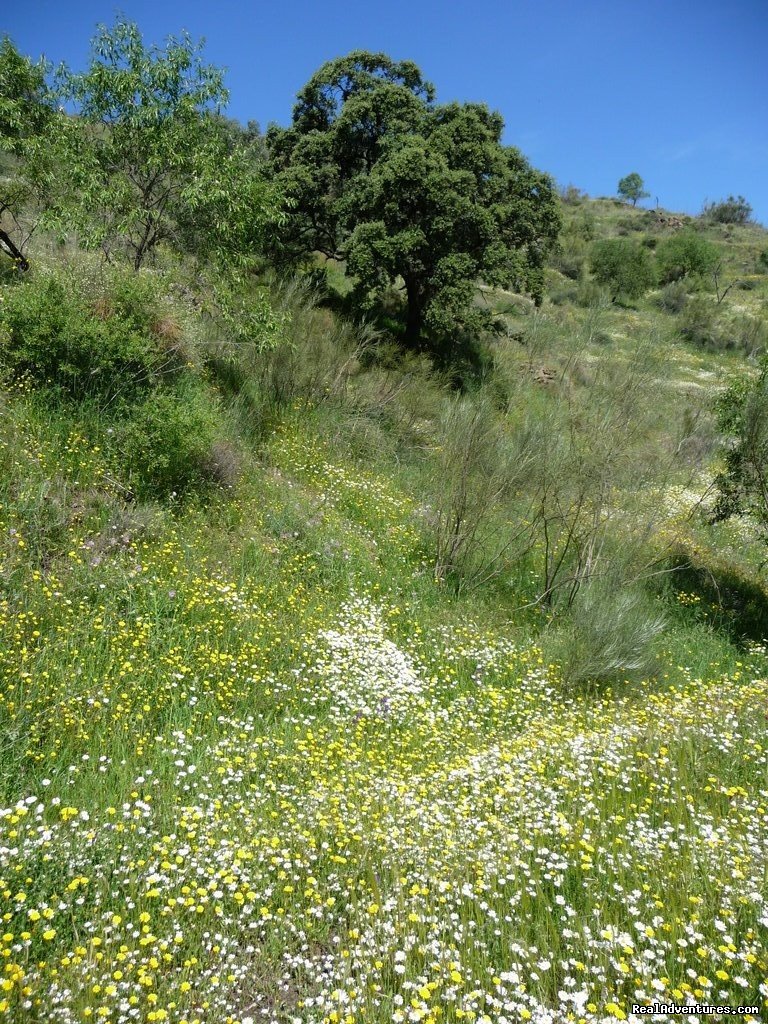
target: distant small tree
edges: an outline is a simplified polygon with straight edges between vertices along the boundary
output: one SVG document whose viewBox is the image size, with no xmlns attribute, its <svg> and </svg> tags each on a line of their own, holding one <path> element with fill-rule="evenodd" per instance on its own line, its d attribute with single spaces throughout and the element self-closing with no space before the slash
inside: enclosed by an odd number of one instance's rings
<svg viewBox="0 0 768 1024">
<path fill-rule="evenodd" d="M 641 176 L 637 172 L 633 172 L 620 179 L 617 187 L 619 196 L 628 201 L 632 200 L 632 205 L 635 206 L 638 200 L 649 197 L 649 193 L 643 190 L 644 182 Z"/>
<path fill-rule="evenodd" d="M 610 239 L 596 242 L 591 249 L 591 269 L 596 280 L 610 289 L 613 302 L 621 295 L 630 299 L 639 298 L 654 284 L 655 276 L 652 261 L 647 249 L 639 244 L 627 239 Z"/>
<path fill-rule="evenodd" d="M 744 197 L 729 195 L 727 199 L 710 203 L 704 205 L 702 216 L 706 219 L 715 223 L 730 224 L 745 224 L 749 222 L 753 212 L 752 207 Z"/>
<path fill-rule="evenodd" d="M 685 231 L 661 241 L 656 251 L 660 280 L 666 284 L 686 277 L 710 275 L 717 266 L 720 258 L 718 247 L 694 231 Z"/>
</svg>

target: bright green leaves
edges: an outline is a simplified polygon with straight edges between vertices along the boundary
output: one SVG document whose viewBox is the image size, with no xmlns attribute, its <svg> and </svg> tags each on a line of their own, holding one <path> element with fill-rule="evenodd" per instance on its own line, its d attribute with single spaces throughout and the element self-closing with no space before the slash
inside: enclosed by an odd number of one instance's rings
<svg viewBox="0 0 768 1024">
<path fill-rule="evenodd" d="M 47 66 L 43 60 L 34 63 L 28 58 L 20 54 L 11 41 L 7 37 L 0 42 L 0 149 L 18 152 L 22 150 L 24 141 L 41 133 L 49 122 L 53 113 L 50 94 L 46 81 Z"/>
<path fill-rule="evenodd" d="M 94 40 L 90 66 L 83 74 L 73 74 L 63 67 L 59 73 L 60 89 L 76 109 L 77 117 L 64 119 L 58 145 L 60 166 L 65 168 L 68 187 L 61 189 L 49 213 L 49 221 L 76 229 L 83 245 L 127 250 L 137 270 L 161 243 L 193 252 L 200 258 L 234 266 L 247 262 L 261 244 L 261 233 L 279 206 L 276 188 L 264 181 L 244 141 L 234 140 L 219 112 L 227 98 L 221 71 L 202 62 L 201 48 L 186 35 L 169 39 L 164 49 L 145 45 L 136 25 L 119 20 L 113 28 L 102 27 Z"/>
<path fill-rule="evenodd" d="M 720 252 L 715 244 L 693 231 L 685 231 L 665 239 L 658 245 L 656 256 L 661 281 L 667 283 L 691 276 L 705 276 L 711 273 L 720 263 Z"/>
<path fill-rule="evenodd" d="M 594 243 L 591 254 L 591 268 L 596 280 L 609 288 L 613 301 L 620 296 L 630 299 L 640 298 L 655 282 L 654 266 L 647 249 L 639 244 L 627 239 L 608 239 Z"/>
</svg>

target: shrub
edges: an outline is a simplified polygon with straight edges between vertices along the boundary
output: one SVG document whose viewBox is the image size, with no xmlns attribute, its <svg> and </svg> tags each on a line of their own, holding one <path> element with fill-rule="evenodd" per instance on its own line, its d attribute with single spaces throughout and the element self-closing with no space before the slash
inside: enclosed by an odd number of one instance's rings
<svg viewBox="0 0 768 1024">
<path fill-rule="evenodd" d="M 608 300 L 605 288 L 593 280 L 583 280 L 579 284 L 574 300 L 576 304 L 583 308 L 602 307 Z"/>
<path fill-rule="evenodd" d="M 563 679 L 568 684 L 609 681 L 622 677 L 644 673 L 652 669 L 655 659 L 655 642 L 666 624 L 650 598 L 638 586 L 628 586 L 624 581 L 611 579 L 595 579 L 584 584 L 577 595 L 566 623 L 554 629 L 548 646 L 549 652 L 560 663 Z"/>
<path fill-rule="evenodd" d="M 0 313 L 2 336 L 0 343 L 0 359 L 15 376 L 27 376 L 39 384 L 53 386 L 72 398 L 131 399 L 148 390 L 157 376 L 161 363 L 157 349 L 150 337 L 143 333 L 136 316 L 122 317 L 125 309 L 118 298 L 113 306 L 106 298 L 94 311 L 61 276 L 45 276 L 23 282 L 8 291 Z"/>
<path fill-rule="evenodd" d="M 629 215 L 618 218 L 616 222 L 617 232 L 622 235 L 627 235 L 633 232 L 641 232 L 645 230 L 644 223 L 644 219 L 640 216 Z"/>
<path fill-rule="evenodd" d="M 646 249 L 632 241 L 620 239 L 612 239 L 595 243 L 592 248 L 591 259 L 591 268 L 596 280 L 610 289 L 613 302 L 621 295 L 630 299 L 641 297 L 654 282 L 654 273 L 651 259 Z"/>
<path fill-rule="evenodd" d="M 565 281 L 555 282 L 549 285 L 547 289 L 547 293 L 550 300 L 554 305 L 568 305 L 576 301 L 580 286 L 569 279 Z"/>
<path fill-rule="evenodd" d="M 682 312 L 688 301 L 688 293 L 686 285 L 683 281 L 673 281 L 668 284 L 661 290 L 656 298 L 656 302 L 659 307 L 666 312 L 676 314 Z"/>
<path fill-rule="evenodd" d="M 737 196 L 729 195 L 727 199 L 716 202 L 705 204 L 702 215 L 706 219 L 714 223 L 729 224 L 745 224 L 750 221 L 752 213 L 752 207 L 742 195 Z"/>
<path fill-rule="evenodd" d="M 596 219 L 593 213 L 588 209 L 581 209 L 569 222 L 564 228 L 562 234 L 564 238 L 580 239 L 584 241 L 591 241 L 595 238 L 596 230 Z"/>
<path fill-rule="evenodd" d="M 231 442 L 223 439 L 214 442 L 203 461 L 203 467 L 208 479 L 222 487 L 229 488 L 233 487 L 239 478 L 241 469 L 241 461 L 239 452 Z"/>
<path fill-rule="evenodd" d="M 768 525 L 768 491 L 765 478 L 765 468 L 768 463 L 768 364 L 764 361 L 757 377 L 752 379 L 744 377 L 737 381 L 717 400 L 717 419 L 722 438 L 724 469 L 717 477 L 718 497 L 715 519 L 725 519 L 735 514 L 747 512 L 756 517 L 764 536 Z"/>
<path fill-rule="evenodd" d="M 705 348 L 714 348 L 720 346 L 719 319 L 718 306 L 710 299 L 704 296 L 694 296 L 688 302 L 682 314 L 679 329 L 680 335 L 688 341 Z"/>
<path fill-rule="evenodd" d="M 197 486 L 218 481 L 214 452 L 221 412 L 212 394 L 199 379 L 190 378 L 171 388 L 159 389 L 150 394 L 123 419 L 116 432 L 118 448 L 114 455 L 122 474 L 135 494 L 140 497 L 152 497 L 161 494 L 182 494 Z"/>
<path fill-rule="evenodd" d="M 561 189 L 560 194 L 560 198 L 564 204 L 569 205 L 577 206 L 581 204 L 590 197 L 587 195 L 589 194 L 570 183 Z"/>
<path fill-rule="evenodd" d="M 693 231 L 684 231 L 661 242 L 657 247 L 656 255 L 661 283 L 670 283 L 689 276 L 697 275 L 701 276 L 711 273 L 718 264 L 720 257 L 718 247 Z"/>
<path fill-rule="evenodd" d="M 584 269 L 586 251 L 584 245 L 571 245 L 562 249 L 551 258 L 551 265 L 566 277 L 572 280 L 579 280 L 583 273 Z"/>
<path fill-rule="evenodd" d="M 762 281 L 758 278 L 750 276 L 739 279 L 736 283 L 736 288 L 742 291 L 754 291 L 759 289 L 762 283 Z"/>
<path fill-rule="evenodd" d="M 729 327 L 728 332 L 729 346 L 743 351 L 747 357 L 752 358 L 763 355 L 768 347 L 768 321 L 746 314 L 741 314 Z"/>
<path fill-rule="evenodd" d="M 242 429 L 253 438 L 260 438 L 283 412 L 297 405 L 316 405 L 340 396 L 346 388 L 349 378 L 359 367 L 361 358 L 374 339 L 374 331 L 364 325 L 358 330 L 317 304 L 317 296 L 302 280 L 294 279 L 275 287 L 272 299 L 275 321 L 280 323 L 280 343 L 264 346 L 258 340 L 252 344 L 239 343 L 231 338 L 217 336 L 210 346 L 209 366 L 230 401 Z"/>
<path fill-rule="evenodd" d="M 768 248 L 766 248 L 758 255 L 756 263 L 758 271 L 764 273 L 768 272 Z"/>
<path fill-rule="evenodd" d="M 768 327 L 764 319 L 745 314 L 729 319 L 724 318 L 718 305 L 704 296 L 695 296 L 688 303 L 681 317 L 679 330 L 682 337 L 706 349 L 734 350 L 742 351 L 748 358 L 753 358 L 764 353 L 768 344 Z"/>
</svg>

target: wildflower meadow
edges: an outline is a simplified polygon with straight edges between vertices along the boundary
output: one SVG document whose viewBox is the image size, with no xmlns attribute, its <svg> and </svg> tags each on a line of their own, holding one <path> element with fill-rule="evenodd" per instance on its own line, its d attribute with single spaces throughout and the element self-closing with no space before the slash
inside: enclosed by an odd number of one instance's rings
<svg viewBox="0 0 768 1024">
<path fill-rule="evenodd" d="M 567 689 L 537 646 L 503 627 L 493 609 L 457 604 L 430 575 L 419 545 L 422 511 L 391 481 L 339 461 L 305 430 L 283 430 L 271 442 L 272 469 L 259 491 L 206 508 L 104 531 L 94 510 L 68 525 L 67 554 L 52 567 L 29 569 L 28 550 L 39 542 L 12 509 L 4 513 L 3 577 L 24 573 L 24 608 L 0 605 L 4 808 L 0 812 L 0 1019 L 16 1022 L 165 1021 L 181 1024 L 441 1022 L 586 1022 L 632 1019 L 632 1003 L 767 1004 L 768 692 L 765 651 L 759 644 L 720 665 L 692 645 L 668 650 L 656 678 L 578 692 Z M 17 431 L 12 459 L 33 482 L 53 458 L 79 486 L 110 487 L 101 452 L 80 435 L 53 438 L 51 425 L 31 419 Z"/>
</svg>

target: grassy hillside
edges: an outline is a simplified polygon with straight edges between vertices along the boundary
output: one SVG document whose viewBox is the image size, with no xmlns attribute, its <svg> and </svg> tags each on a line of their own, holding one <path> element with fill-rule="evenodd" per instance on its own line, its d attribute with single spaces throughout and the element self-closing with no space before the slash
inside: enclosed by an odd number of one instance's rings
<svg viewBox="0 0 768 1024">
<path fill-rule="evenodd" d="M 768 679 L 764 542 L 749 517 L 711 524 L 712 477 L 720 458 L 712 405 L 729 381 L 752 372 L 766 345 L 767 233 L 755 225 L 701 228 L 722 249 L 721 285 L 737 281 L 719 305 L 708 284 L 670 283 L 632 303 L 612 302 L 588 272 L 593 240 L 630 236 L 652 251 L 674 232 L 652 213 L 603 199 L 565 204 L 563 243 L 547 272 L 547 300 L 539 310 L 521 296 L 480 287 L 477 299 L 500 315 L 500 333 L 479 341 L 473 362 L 448 368 L 400 351 L 384 332 L 350 326 L 304 286 L 267 283 L 278 333 L 269 346 L 250 346 L 171 258 L 136 275 L 42 243 L 26 279 L 8 274 L 0 286 L 0 916 L 0 1019 L 17 1022 L 170 1021 L 179 1024 L 573 1021 L 626 1020 L 633 1002 L 768 1004 Z"/>
</svg>

